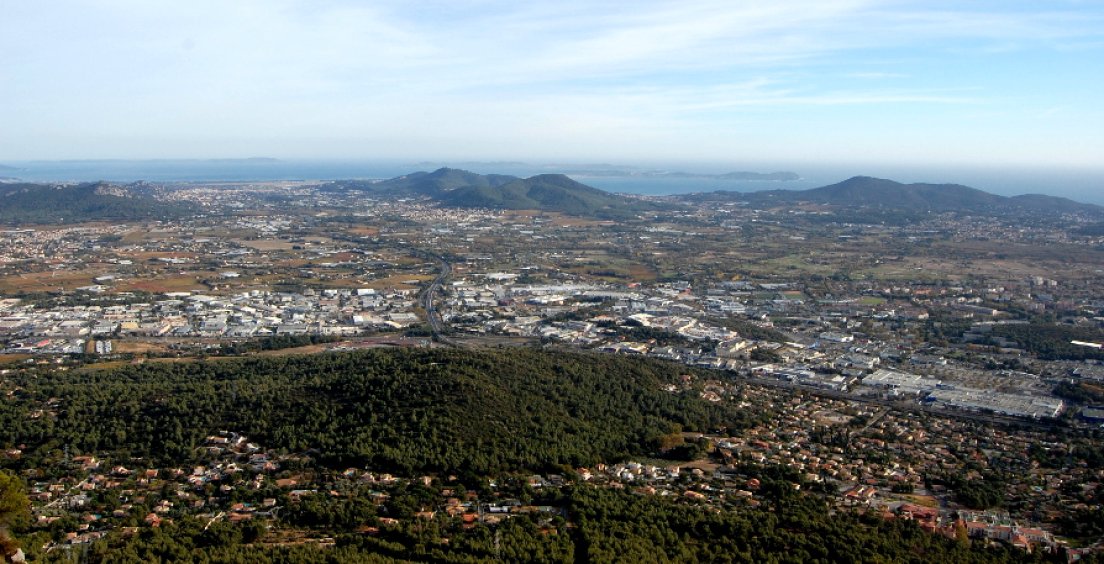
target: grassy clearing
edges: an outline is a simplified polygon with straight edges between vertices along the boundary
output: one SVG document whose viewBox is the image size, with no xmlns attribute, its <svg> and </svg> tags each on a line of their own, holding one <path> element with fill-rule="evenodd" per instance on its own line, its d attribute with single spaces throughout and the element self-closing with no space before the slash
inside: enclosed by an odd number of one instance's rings
<svg viewBox="0 0 1104 564">
<path fill-rule="evenodd" d="M 350 281 L 349 282 L 358 285 L 355 287 L 378 289 L 388 289 L 407 290 L 419 288 L 421 284 L 417 285 L 413 285 L 406 283 L 408 281 L 417 280 L 423 284 L 436 276 L 430 275 L 399 274 L 393 276 L 364 282 Z"/>
<path fill-rule="evenodd" d="M 628 268 L 628 275 L 633 281 L 642 282 L 650 282 L 655 280 L 658 274 L 656 270 L 650 266 L 637 263 L 633 263 Z"/>
<path fill-rule="evenodd" d="M 348 233 L 355 235 L 363 236 L 374 237 L 378 236 L 380 232 L 379 228 L 373 227 L 365 227 L 355 227 L 348 229 Z"/>
<path fill-rule="evenodd" d="M 913 495 L 905 495 L 904 498 L 908 499 L 912 503 L 923 507 L 938 508 L 938 501 L 935 497 L 928 495 L 929 496 Z"/>
<path fill-rule="evenodd" d="M 113 350 L 118 353 L 131 353 L 135 354 L 156 353 L 163 353 L 169 350 L 167 344 L 143 341 L 117 340 L 112 340 Z"/>
<path fill-rule="evenodd" d="M 116 286 L 117 291 L 145 292 L 157 294 L 172 292 L 190 292 L 207 290 L 206 286 L 198 282 L 197 277 L 203 277 L 204 273 L 178 275 L 154 278 L 145 278 L 125 281 Z"/>
<path fill-rule="evenodd" d="M 28 273 L 0 278 L 0 294 L 26 293 L 62 291 L 72 291 L 79 287 L 86 286 L 93 284 L 93 278 L 104 273 L 101 270 L 81 270 L 77 271 L 53 271 Z"/>
<path fill-rule="evenodd" d="M 834 265 L 820 264 L 814 264 L 809 262 L 804 254 L 795 254 L 777 258 L 762 260 L 755 265 L 755 269 L 761 271 L 768 273 L 777 273 L 790 275 L 796 272 L 800 272 L 804 274 L 814 274 L 829 275 L 836 271 L 838 267 Z"/>
<path fill-rule="evenodd" d="M 238 239 L 233 242 L 245 247 L 251 248 L 258 251 L 280 251 L 291 250 L 295 244 L 288 241 L 276 239 L 276 240 L 263 239 L 253 240 L 244 240 Z"/>
<path fill-rule="evenodd" d="M 29 354 L 2 354 L 0 357 L 0 365 L 9 365 L 14 364 L 21 363 L 29 359 L 33 358 L 33 356 Z"/>
</svg>

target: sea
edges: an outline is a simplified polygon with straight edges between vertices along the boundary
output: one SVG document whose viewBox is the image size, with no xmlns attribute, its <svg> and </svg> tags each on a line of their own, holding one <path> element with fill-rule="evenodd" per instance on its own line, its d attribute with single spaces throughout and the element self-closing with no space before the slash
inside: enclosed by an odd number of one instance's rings
<svg viewBox="0 0 1104 564">
<path fill-rule="evenodd" d="M 778 189 L 802 190 L 828 185 L 859 175 L 879 177 L 906 183 L 916 182 L 961 184 L 1000 195 L 1041 194 L 1065 197 L 1077 201 L 1104 205 L 1104 168 L 1000 166 L 908 166 L 875 164 L 843 165 L 744 162 L 728 163 L 689 162 L 612 164 L 465 161 L 347 160 L 250 158 L 246 159 L 215 159 L 0 161 L 0 179 L 34 182 L 75 182 L 106 181 L 126 183 L 138 181 L 163 182 L 185 182 L 365 179 L 387 179 L 417 171 L 430 171 L 447 166 L 484 174 L 507 174 L 524 177 L 544 173 L 563 173 L 580 182 L 611 192 L 644 195 L 673 195 L 723 190 L 742 192 Z M 721 179 L 714 176 L 734 171 L 769 172 L 783 171 L 797 173 L 798 180 L 778 181 Z"/>
</svg>

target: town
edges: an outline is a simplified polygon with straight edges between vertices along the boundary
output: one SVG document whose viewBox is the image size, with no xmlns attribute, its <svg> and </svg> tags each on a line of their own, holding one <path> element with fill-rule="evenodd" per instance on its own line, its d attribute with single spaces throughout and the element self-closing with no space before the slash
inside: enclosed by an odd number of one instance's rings
<svg viewBox="0 0 1104 564">
<path fill-rule="evenodd" d="M 0 233 L 0 393 L 16 394 L 8 377 L 30 369 L 72 370 L 283 350 L 287 354 L 372 348 L 533 347 L 652 358 L 700 370 L 667 390 L 769 414 L 769 422 L 733 435 L 691 434 L 679 440 L 699 447 L 699 457 L 677 463 L 614 461 L 560 475 L 505 476 L 530 492 L 586 483 L 715 506 L 757 505 L 759 493 L 747 465 L 787 468 L 795 473 L 794 485 L 826 493 L 835 505 L 916 521 L 932 533 L 995 540 L 1029 551 L 1092 551 L 1096 543 L 1073 533 L 1070 523 L 1104 507 L 1097 493 L 1102 478 L 1097 434 L 1103 415 L 1104 238 L 1078 230 L 1090 221 L 1071 213 L 1060 222 L 1012 222 L 947 213 L 896 226 L 836 220 L 829 206 L 702 205 L 683 200 L 624 222 L 555 213 L 445 207 L 415 198 L 393 200 L 334 190 L 324 183 L 159 184 L 158 198 L 200 206 L 206 212 L 194 218 L 117 224 L 21 226 Z M 68 453 L 56 471 L 27 476 L 38 524 L 53 531 L 46 552 L 98 541 L 109 531 L 158 526 L 162 520 L 190 514 L 212 522 L 273 521 L 313 496 L 368 496 L 380 510 L 397 490 L 417 481 L 435 493 L 412 510 L 379 513 L 474 526 L 532 514 L 540 524 L 565 513 L 555 504 L 534 505 L 509 486 L 465 495 L 448 476 L 395 476 L 362 466 L 335 474 L 310 467 L 308 454 L 270 451 L 233 428 L 208 437 L 201 466 L 162 468 L 101 453 Z M 1001 476 L 995 500 L 968 496 L 994 476 Z M 18 461 L 22 451 L 12 444 L 3 457 Z M 373 535 L 397 518 L 379 517 Z"/>
</svg>

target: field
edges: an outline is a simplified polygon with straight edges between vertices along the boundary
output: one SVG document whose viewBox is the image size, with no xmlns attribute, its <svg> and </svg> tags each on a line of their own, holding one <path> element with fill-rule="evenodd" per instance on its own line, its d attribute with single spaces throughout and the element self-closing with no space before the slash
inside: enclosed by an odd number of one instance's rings
<svg viewBox="0 0 1104 564">
<path fill-rule="evenodd" d="M 145 341 L 127 340 L 112 340 L 114 352 L 119 353 L 130 353 L 138 355 L 149 353 L 163 353 L 169 350 L 165 343 L 158 343 Z"/>
<path fill-rule="evenodd" d="M 208 288 L 199 282 L 202 273 L 197 274 L 185 274 L 154 278 L 149 278 L 126 280 L 116 286 L 117 291 L 129 291 L 155 293 L 204 291 Z"/>
<path fill-rule="evenodd" d="M 0 294 L 6 295 L 24 293 L 67 291 L 72 291 L 79 287 L 92 285 L 94 277 L 104 274 L 102 270 L 78 270 L 74 271 L 53 271 L 28 273 L 0 278 Z"/>
<path fill-rule="evenodd" d="M 296 244 L 288 241 L 277 239 L 267 239 L 245 240 L 237 239 L 232 242 L 255 250 L 264 252 L 269 251 L 291 251 Z"/>
<path fill-rule="evenodd" d="M 348 228 L 347 232 L 351 234 L 370 237 L 374 237 L 379 236 L 380 232 L 379 228 L 375 227 L 368 227 L 363 226 L 359 227 Z"/>
<path fill-rule="evenodd" d="M 4 354 L 0 356 L 0 365 L 8 365 L 20 363 L 32 358 L 33 358 L 33 355 L 27 354 Z"/>
<path fill-rule="evenodd" d="M 370 288 L 380 290 L 384 289 L 411 290 L 419 288 L 421 285 L 414 285 L 407 283 L 414 280 L 424 283 L 433 279 L 435 275 L 421 275 L 401 274 L 384 278 L 364 282 L 352 281 L 347 281 L 358 285 L 355 287 L 366 288 Z M 344 287 L 350 287 L 347 283 Z"/>
<path fill-rule="evenodd" d="M 909 502 L 919 506 L 934 508 L 939 507 L 939 502 L 935 497 L 928 495 L 929 496 L 913 495 L 906 495 L 902 497 L 910 501 Z"/>
</svg>

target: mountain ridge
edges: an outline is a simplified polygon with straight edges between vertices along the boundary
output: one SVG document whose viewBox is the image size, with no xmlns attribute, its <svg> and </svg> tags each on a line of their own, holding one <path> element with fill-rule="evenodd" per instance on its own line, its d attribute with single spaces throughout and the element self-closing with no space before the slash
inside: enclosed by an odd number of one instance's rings
<svg viewBox="0 0 1104 564">
<path fill-rule="evenodd" d="M 357 191 L 384 197 L 427 198 L 445 207 L 540 211 L 611 220 L 636 218 L 645 213 L 677 208 L 676 201 L 701 205 L 716 202 L 736 202 L 763 207 L 808 204 L 817 204 L 841 210 L 853 210 L 852 215 L 872 221 L 914 221 L 929 213 L 961 213 L 997 217 L 1048 218 L 1053 221 L 1069 214 L 1078 214 L 1096 221 L 1104 221 L 1104 207 L 1044 194 L 1001 196 L 960 184 L 904 183 L 867 176 L 858 176 L 833 184 L 805 190 L 780 189 L 752 192 L 719 191 L 667 197 L 663 203 L 612 193 L 583 184 L 563 174 L 540 174 L 526 178 L 495 174 L 483 175 L 460 169 L 441 168 L 431 172 L 419 171 L 380 181 L 356 180 L 331 181 L 318 186 L 322 191 Z M 73 184 L 0 183 L 0 222 L 41 223 L 106 220 L 166 219 L 189 212 L 184 205 L 151 199 L 141 183 L 122 185 L 104 182 Z"/>
<path fill-rule="evenodd" d="M 692 194 L 682 197 L 688 201 L 700 203 L 714 201 L 738 201 L 761 205 L 810 203 L 847 208 L 871 208 L 901 210 L 912 212 L 953 212 L 1003 215 L 1009 213 L 1038 213 L 1043 214 L 1084 213 L 1104 216 L 1104 207 L 1055 196 L 1032 194 L 1013 196 L 1002 196 L 960 184 L 904 183 L 867 176 L 856 176 L 837 183 L 807 190 L 773 190 L 744 193 L 725 191 Z"/>
<path fill-rule="evenodd" d="M 384 195 L 415 195 L 429 197 L 447 207 L 460 208 L 485 208 L 515 210 L 535 210 L 609 219 L 626 219 L 648 211 L 657 211 L 661 208 L 653 203 L 607 192 L 578 182 L 562 174 L 540 174 L 526 178 L 507 175 L 484 175 L 458 169 L 444 167 L 431 172 L 420 171 L 381 181 L 336 181 L 322 187 L 329 190 L 357 190 Z"/>
</svg>

